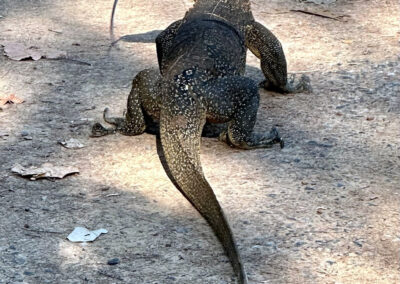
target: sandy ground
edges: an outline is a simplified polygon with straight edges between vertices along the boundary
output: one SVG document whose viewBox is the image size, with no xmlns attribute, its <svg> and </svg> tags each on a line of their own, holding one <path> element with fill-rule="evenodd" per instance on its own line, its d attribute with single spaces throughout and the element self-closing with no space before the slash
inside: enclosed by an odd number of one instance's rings
<svg viewBox="0 0 400 284">
<path fill-rule="evenodd" d="M 52 48 L 67 52 L 69 60 L 14 61 L 4 56 L 0 46 L 0 97 L 13 93 L 26 101 L 0 110 L 0 283 L 234 283 L 231 267 L 220 245 L 207 224 L 172 185 L 163 170 L 156 152 L 155 136 L 147 134 L 136 137 L 116 135 L 95 139 L 88 137 L 92 121 L 100 121 L 103 108 L 108 105 L 115 114 L 122 114 L 133 76 L 142 69 L 156 66 L 155 44 L 122 42 L 108 54 L 108 26 L 112 1 L 54 0 L 0 0 L 0 42 L 13 41 L 41 48 Z M 260 90 L 262 100 L 258 116 L 257 131 L 266 131 L 275 124 L 286 140 L 286 149 L 279 148 L 244 151 L 230 148 L 214 139 L 204 138 L 202 142 L 202 161 L 205 173 L 229 218 L 248 271 L 250 283 L 399 283 L 400 212 L 400 117 L 399 4 L 396 0 L 341 0 L 329 5 L 314 5 L 292 0 L 251 1 L 255 17 L 273 31 L 284 45 L 290 73 L 310 75 L 314 94 L 281 95 Z M 184 15 L 190 1 L 121 0 L 117 10 L 116 35 L 136 34 L 163 28 Z M 11 168 L 17 163 L 27 166 L 45 163 L 78 167 L 81 173 L 58 180 L 28 180 L 11 173 Z M 92 243 L 78 244 L 69 242 L 66 237 L 77 225 L 92 229 L 105 228 L 110 232 Z M 263 79 L 257 59 L 249 53 L 247 74 L 257 80 Z M 79 150 L 65 149 L 57 141 L 70 138 L 79 139 L 86 147 Z M 304 9 L 327 14 L 337 19 L 324 18 L 292 11 Z M 120 264 L 111 267 L 106 262 L 113 258 L 120 258 Z"/>
</svg>

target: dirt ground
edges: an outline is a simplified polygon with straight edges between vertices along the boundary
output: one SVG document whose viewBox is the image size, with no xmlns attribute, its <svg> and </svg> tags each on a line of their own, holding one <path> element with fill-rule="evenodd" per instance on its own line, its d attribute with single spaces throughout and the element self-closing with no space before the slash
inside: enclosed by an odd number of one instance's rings
<svg viewBox="0 0 400 284">
<path fill-rule="evenodd" d="M 169 181 L 157 156 L 155 136 L 147 134 L 135 137 L 116 135 L 95 139 L 88 137 L 93 121 L 100 121 L 103 108 L 108 105 L 115 114 L 122 114 L 133 76 L 140 70 L 157 65 L 154 43 L 122 42 L 109 53 L 108 27 L 112 1 L 54 0 L 0 0 L 0 42 L 12 41 L 42 48 L 52 48 L 68 52 L 68 60 L 13 61 L 4 55 L 0 46 L 0 97 L 12 94 L 24 99 L 24 103 L 11 105 L 0 110 L 0 283 L 234 283 L 232 270 L 222 248 L 206 223 Z M 292 0 L 256 0 L 251 3 L 256 19 L 270 28 L 281 41 L 285 50 L 290 73 L 309 75 L 314 89 L 312 94 L 281 95 L 260 90 L 262 100 L 256 130 L 265 131 L 276 125 L 286 141 L 286 147 L 245 151 L 230 148 L 214 139 L 202 139 L 202 162 L 205 173 L 230 221 L 252 283 L 400 283 L 400 173 L 400 99 L 399 4 L 397 0 L 340 0 L 328 5 L 318 5 Z M 138 34 L 165 27 L 183 16 L 190 1 L 120 0 L 116 17 L 116 35 Z M 18 163 L 27 166 L 46 163 L 77 167 L 81 173 L 58 180 L 29 180 L 11 173 L 11 168 Z M 78 244 L 69 242 L 66 237 L 77 226 L 109 230 L 92 243 Z M 263 78 L 257 58 L 248 54 L 248 75 L 259 81 Z M 66 149 L 56 142 L 70 138 L 79 139 L 86 147 L 79 150 Z M 305 9 L 331 16 L 326 18 L 294 11 Z M 106 264 L 112 258 L 119 258 L 120 263 L 113 266 Z"/>
</svg>

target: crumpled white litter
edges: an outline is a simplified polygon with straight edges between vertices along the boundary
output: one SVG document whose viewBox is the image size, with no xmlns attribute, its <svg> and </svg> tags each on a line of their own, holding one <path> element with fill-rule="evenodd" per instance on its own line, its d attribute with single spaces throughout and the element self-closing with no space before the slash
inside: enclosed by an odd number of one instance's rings
<svg viewBox="0 0 400 284">
<path fill-rule="evenodd" d="M 97 239 L 101 234 L 105 234 L 109 232 L 105 229 L 100 229 L 92 231 L 90 231 L 87 229 L 83 227 L 77 227 L 68 235 L 67 239 L 72 242 L 91 242 Z"/>
</svg>

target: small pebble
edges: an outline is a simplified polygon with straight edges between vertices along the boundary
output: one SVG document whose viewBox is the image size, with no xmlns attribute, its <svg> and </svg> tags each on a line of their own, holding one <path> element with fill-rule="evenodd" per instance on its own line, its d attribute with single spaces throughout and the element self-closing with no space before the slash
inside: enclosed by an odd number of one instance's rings
<svg viewBox="0 0 400 284">
<path fill-rule="evenodd" d="M 14 263 L 18 265 L 22 265 L 26 263 L 26 259 L 24 257 L 20 256 L 16 256 L 14 260 Z"/>
<path fill-rule="evenodd" d="M 35 273 L 28 271 L 24 271 L 24 273 L 22 274 L 29 276 L 35 275 L 33 274 Z"/>
<path fill-rule="evenodd" d="M 330 265 L 336 264 L 335 263 L 335 261 L 327 260 L 329 261 L 325 261 Z"/>
<path fill-rule="evenodd" d="M 179 227 L 174 230 L 178 233 L 180 233 L 185 234 L 189 232 L 189 229 L 188 229 L 184 227 Z"/>
<path fill-rule="evenodd" d="M 116 265 L 120 263 L 120 262 L 119 258 L 115 258 L 108 260 L 107 264 L 110 265 Z"/>
</svg>

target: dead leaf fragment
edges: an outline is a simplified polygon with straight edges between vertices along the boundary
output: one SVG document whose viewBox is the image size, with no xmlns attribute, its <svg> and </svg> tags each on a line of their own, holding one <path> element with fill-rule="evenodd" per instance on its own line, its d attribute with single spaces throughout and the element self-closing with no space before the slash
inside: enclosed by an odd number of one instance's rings
<svg viewBox="0 0 400 284">
<path fill-rule="evenodd" d="M 0 106 L 2 106 L 8 103 L 9 104 L 20 104 L 24 102 L 24 100 L 15 96 L 14 94 L 11 94 L 5 97 L 0 97 Z"/>
<path fill-rule="evenodd" d="M 60 141 L 59 143 L 66 148 L 71 149 L 80 149 L 85 147 L 85 145 L 84 145 L 79 141 L 76 139 L 72 138 L 66 141 Z"/>
<path fill-rule="evenodd" d="M 19 164 L 14 165 L 14 167 L 10 170 L 14 173 L 18 174 L 23 177 L 29 177 L 33 180 L 44 178 L 57 178 L 61 179 L 68 175 L 79 173 L 78 169 L 74 167 L 56 166 L 50 163 L 46 163 L 41 166 L 37 167 L 33 166 L 28 168 L 26 168 Z"/>
<path fill-rule="evenodd" d="M 16 42 L 4 42 L 0 44 L 4 46 L 4 54 L 11 59 L 18 61 L 26 59 L 38 60 L 42 58 L 57 59 L 66 58 L 66 52 L 52 49 L 47 49 L 39 47 L 33 46 L 28 46 L 24 44 Z"/>
<path fill-rule="evenodd" d="M 341 41 L 343 42 L 342 43 L 348 44 L 352 44 L 354 41 L 350 39 L 345 39 Z"/>
<path fill-rule="evenodd" d="M 10 59 L 19 61 L 24 59 L 28 59 L 30 58 L 34 60 L 37 60 L 41 58 L 40 54 L 37 50 L 28 48 L 24 44 L 13 42 L 8 42 L 2 45 L 4 45 L 4 54 L 10 58 Z"/>
</svg>

